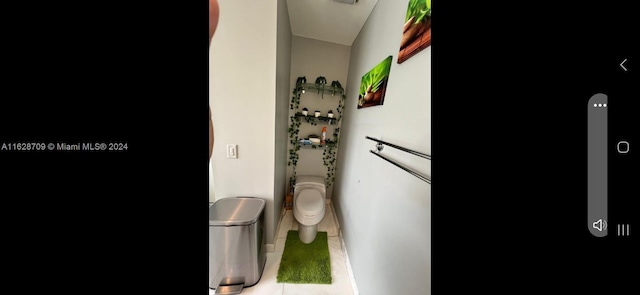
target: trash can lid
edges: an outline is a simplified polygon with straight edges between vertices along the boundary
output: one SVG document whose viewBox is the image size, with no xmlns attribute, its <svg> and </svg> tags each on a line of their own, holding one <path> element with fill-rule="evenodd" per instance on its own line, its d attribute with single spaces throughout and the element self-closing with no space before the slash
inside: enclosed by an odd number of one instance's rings
<svg viewBox="0 0 640 295">
<path fill-rule="evenodd" d="M 255 223 L 259 218 L 265 206 L 265 201 L 259 198 L 243 197 L 232 197 L 217 200 L 213 205 L 209 207 L 209 225 L 222 226 L 226 226 L 249 225 Z"/>
</svg>

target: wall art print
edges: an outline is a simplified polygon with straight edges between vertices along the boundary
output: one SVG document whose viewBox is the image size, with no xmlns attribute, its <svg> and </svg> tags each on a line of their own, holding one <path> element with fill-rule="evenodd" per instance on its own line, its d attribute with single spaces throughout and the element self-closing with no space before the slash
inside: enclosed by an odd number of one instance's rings
<svg viewBox="0 0 640 295">
<path fill-rule="evenodd" d="M 361 84 L 359 92 L 358 109 L 368 107 L 375 106 L 383 104 L 393 57 L 389 55 L 388 57 L 368 72 L 362 76 Z"/>
<path fill-rule="evenodd" d="M 409 0 L 408 9 L 406 15 L 397 63 L 400 64 L 407 60 L 419 52 L 431 45 L 431 0 Z"/>
</svg>

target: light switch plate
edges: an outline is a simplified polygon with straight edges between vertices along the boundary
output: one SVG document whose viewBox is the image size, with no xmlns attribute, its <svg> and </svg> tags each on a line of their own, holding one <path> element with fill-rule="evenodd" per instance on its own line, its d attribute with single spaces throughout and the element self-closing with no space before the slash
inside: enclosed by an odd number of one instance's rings
<svg viewBox="0 0 640 295">
<path fill-rule="evenodd" d="M 235 144 L 227 144 L 227 158 L 230 158 L 237 159 L 237 145 Z"/>
</svg>

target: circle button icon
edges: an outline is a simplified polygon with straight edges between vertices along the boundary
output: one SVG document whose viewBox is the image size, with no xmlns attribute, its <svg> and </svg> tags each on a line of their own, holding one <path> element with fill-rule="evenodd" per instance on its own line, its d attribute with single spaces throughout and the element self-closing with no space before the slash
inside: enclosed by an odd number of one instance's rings
<svg viewBox="0 0 640 295">
<path fill-rule="evenodd" d="M 620 141 L 617 145 L 617 149 L 620 154 L 625 154 L 629 152 L 630 145 L 629 144 L 627 141 Z"/>
</svg>

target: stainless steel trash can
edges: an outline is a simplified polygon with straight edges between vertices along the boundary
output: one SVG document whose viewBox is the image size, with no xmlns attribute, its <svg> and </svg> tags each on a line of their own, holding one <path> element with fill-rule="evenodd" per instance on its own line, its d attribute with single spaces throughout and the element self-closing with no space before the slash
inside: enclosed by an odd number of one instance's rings
<svg viewBox="0 0 640 295">
<path fill-rule="evenodd" d="M 261 277 L 266 261 L 266 248 L 264 236 L 264 213 L 265 203 L 263 199 L 247 197 L 221 198 L 209 206 L 209 287 L 216 290 L 216 294 L 239 294 L 243 288 L 255 285 Z"/>
</svg>

